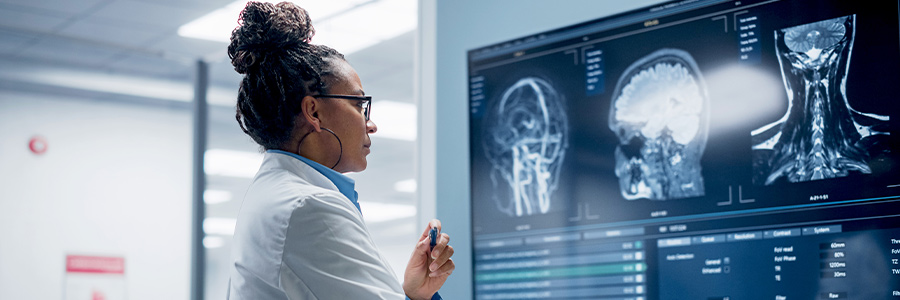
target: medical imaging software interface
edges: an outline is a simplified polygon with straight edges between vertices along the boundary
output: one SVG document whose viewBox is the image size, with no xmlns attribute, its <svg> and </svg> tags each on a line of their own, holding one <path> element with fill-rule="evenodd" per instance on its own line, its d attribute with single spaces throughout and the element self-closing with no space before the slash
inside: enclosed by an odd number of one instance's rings
<svg viewBox="0 0 900 300">
<path fill-rule="evenodd" d="M 687 0 L 670 2 L 468 51 L 469 117 L 474 287 L 474 299 L 592 299 L 641 300 L 670 299 L 732 300 L 745 299 L 900 299 L 900 144 L 897 123 L 900 116 L 900 26 L 897 1 L 770 0 L 766 1 Z"/>
</svg>

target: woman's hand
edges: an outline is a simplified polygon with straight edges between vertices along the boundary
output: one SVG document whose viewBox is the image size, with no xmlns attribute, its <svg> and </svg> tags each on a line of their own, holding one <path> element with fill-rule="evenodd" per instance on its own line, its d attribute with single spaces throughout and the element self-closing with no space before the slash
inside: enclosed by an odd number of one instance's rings
<svg viewBox="0 0 900 300">
<path fill-rule="evenodd" d="M 403 287 L 404 291 L 409 298 L 413 300 L 422 299 L 430 299 L 440 288 L 455 268 L 454 263 L 450 257 L 454 254 L 453 247 L 448 245 L 449 239 L 449 235 L 441 232 L 441 225 L 440 221 L 435 219 L 431 221 L 419 238 L 405 271 Z M 430 228 L 436 228 L 438 233 L 436 244 L 432 250 L 430 246 L 431 240 L 429 236 Z"/>
</svg>

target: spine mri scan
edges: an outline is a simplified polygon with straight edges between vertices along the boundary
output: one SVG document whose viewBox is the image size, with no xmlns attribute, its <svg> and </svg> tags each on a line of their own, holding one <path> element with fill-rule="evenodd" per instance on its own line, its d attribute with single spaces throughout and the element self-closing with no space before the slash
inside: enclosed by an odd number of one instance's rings
<svg viewBox="0 0 900 300">
<path fill-rule="evenodd" d="M 754 158 L 754 183 L 768 185 L 779 181 L 800 182 L 847 176 L 851 173 L 872 173 L 868 163 L 870 148 L 878 137 L 888 135 L 887 131 L 878 130 L 887 125 L 888 116 L 864 113 L 856 110 L 848 102 L 846 90 L 847 72 L 853 47 L 855 16 L 851 15 L 783 29 L 775 31 L 776 49 L 789 104 L 786 114 L 779 120 L 752 131 Z"/>
<path fill-rule="evenodd" d="M 702 196 L 705 192 L 700 162 L 708 137 L 708 95 L 706 87 L 695 61 L 687 52 L 677 49 L 660 49 L 640 59 L 628 67 L 619 80 L 613 95 L 609 119 L 609 127 L 618 137 L 620 145 L 615 150 L 615 173 L 619 180 L 621 195 L 628 200 L 644 199 L 663 200 Z"/>
<path fill-rule="evenodd" d="M 514 216 L 545 214 L 551 210 L 551 194 L 556 190 L 558 176 L 565 154 L 567 146 L 568 130 L 567 117 L 563 104 L 564 99 L 548 81 L 535 77 L 524 77 L 506 89 L 499 100 L 488 110 L 484 128 L 484 149 L 492 166 L 491 179 L 495 189 L 508 191 L 510 196 L 505 197 L 500 193 L 494 193 L 494 200 L 499 210 L 507 215 Z"/>
</svg>

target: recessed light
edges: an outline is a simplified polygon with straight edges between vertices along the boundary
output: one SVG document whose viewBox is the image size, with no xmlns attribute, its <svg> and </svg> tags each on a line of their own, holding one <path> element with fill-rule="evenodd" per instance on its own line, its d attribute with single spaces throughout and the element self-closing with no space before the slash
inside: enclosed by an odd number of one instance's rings
<svg viewBox="0 0 900 300">
<path fill-rule="evenodd" d="M 304 1 L 298 4 L 309 12 L 317 33 L 312 42 L 329 46 L 345 54 L 349 54 L 414 30 L 417 25 L 417 2 L 413 0 L 320 0 L 316 1 Z M 178 35 L 185 37 L 228 43 L 233 29 L 237 26 L 237 21 L 240 13 L 248 1 L 241 0 L 231 3 L 185 24 L 178 28 Z"/>
<path fill-rule="evenodd" d="M 204 170 L 207 175 L 224 176 L 246 178 L 252 178 L 258 170 L 263 160 L 263 154 L 251 152 L 221 149 L 210 149 L 205 152 L 204 159 Z"/>
<path fill-rule="evenodd" d="M 229 191 L 208 189 L 204 191 L 204 201 L 207 205 L 216 204 L 227 202 L 232 199 L 232 193 Z"/>
<path fill-rule="evenodd" d="M 236 218 L 205 218 L 203 222 L 203 228 L 205 233 L 209 235 L 210 234 L 222 235 L 233 236 L 236 225 Z"/>
</svg>

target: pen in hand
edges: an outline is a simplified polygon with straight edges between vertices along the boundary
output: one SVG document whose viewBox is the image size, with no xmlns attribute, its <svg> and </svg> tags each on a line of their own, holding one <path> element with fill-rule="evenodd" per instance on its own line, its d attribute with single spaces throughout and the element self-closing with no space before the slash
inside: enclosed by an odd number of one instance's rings
<svg viewBox="0 0 900 300">
<path fill-rule="evenodd" d="M 430 249 L 433 250 L 433 249 L 436 244 L 437 233 L 437 229 L 432 227 L 429 233 L 430 241 Z"/>
</svg>

